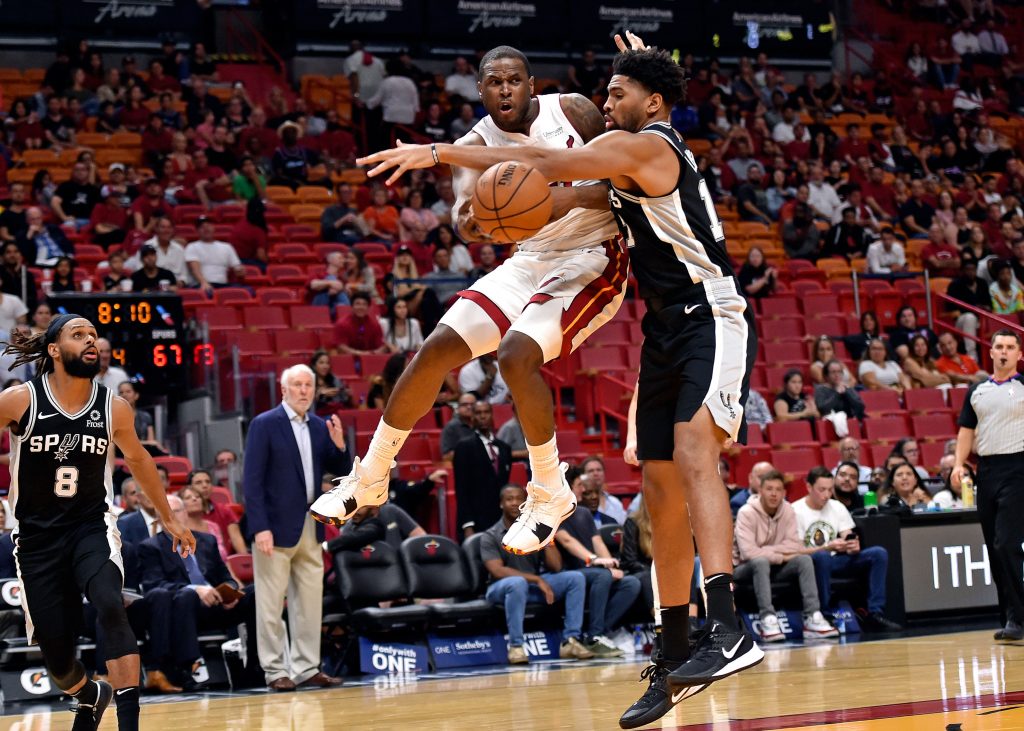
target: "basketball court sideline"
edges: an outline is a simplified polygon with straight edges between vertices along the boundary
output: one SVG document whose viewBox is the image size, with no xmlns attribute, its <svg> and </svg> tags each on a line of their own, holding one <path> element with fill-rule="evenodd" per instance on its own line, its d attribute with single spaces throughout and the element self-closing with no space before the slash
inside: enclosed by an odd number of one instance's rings
<svg viewBox="0 0 1024 731">
<path fill-rule="evenodd" d="M 1024 643 L 993 643 L 990 630 L 844 644 L 831 641 L 772 649 L 759 667 L 718 684 L 682 704 L 650 729 L 673 731 L 763 731 L 789 729 L 844 731 L 1005 731 L 1024 728 Z M 607 662 L 538 664 L 490 673 L 476 671 L 406 678 L 385 676 L 351 682 L 342 689 L 281 694 L 210 694 L 146 700 L 142 715 L 142 729 L 203 728 L 229 731 L 392 730 L 416 729 L 450 731 L 485 728 L 489 731 L 549 730 L 599 731 L 617 729 L 617 718 L 645 686 L 637 682 L 643 662 Z M 17 708 L 22 715 L 0 717 L 0 728 L 9 731 L 60 731 L 70 728 L 74 717 L 59 705 Z M 108 714 L 100 728 L 116 729 L 115 714 Z"/>
</svg>

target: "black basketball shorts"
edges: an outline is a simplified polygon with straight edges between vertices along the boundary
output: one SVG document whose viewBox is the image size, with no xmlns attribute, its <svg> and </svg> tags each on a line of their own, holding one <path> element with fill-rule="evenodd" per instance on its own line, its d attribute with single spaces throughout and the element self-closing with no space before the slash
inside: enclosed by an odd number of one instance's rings
<svg viewBox="0 0 1024 731">
<path fill-rule="evenodd" d="M 757 337 L 749 304 L 739 292 L 733 276 L 704 281 L 703 286 L 678 302 L 650 301 L 642 325 L 645 338 L 641 353 L 637 409 L 637 457 L 641 460 L 672 460 L 674 447 L 674 424 L 689 422 L 704 404 L 708 407 L 715 422 L 731 440 L 744 443 L 746 438 L 744 410 L 748 392 L 750 374 L 756 357 Z"/>
<path fill-rule="evenodd" d="M 21 587 L 21 603 L 25 613 L 27 634 L 30 644 L 36 637 L 55 638 L 78 635 L 82 619 L 82 596 L 90 580 L 111 560 L 124 575 L 120 551 L 121 542 L 114 514 L 106 513 L 101 517 L 85 521 L 77 525 L 27 533 L 19 532 L 15 537 L 15 560 Z"/>
</svg>

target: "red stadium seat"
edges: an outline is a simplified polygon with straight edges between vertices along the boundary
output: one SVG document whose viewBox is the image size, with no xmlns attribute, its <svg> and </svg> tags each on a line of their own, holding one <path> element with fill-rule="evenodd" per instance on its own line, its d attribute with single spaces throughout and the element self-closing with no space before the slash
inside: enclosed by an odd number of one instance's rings
<svg viewBox="0 0 1024 731">
<path fill-rule="evenodd" d="M 949 404 L 957 416 L 958 418 L 963 406 L 968 390 L 963 388 L 956 388 L 949 391 Z"/>
<path fill-rule="evenodd" d="M 759 300 L 762 317 L 770 318 L 784 316 L 800 316 L 799 300 L 795 297 L 776 296 Z"/>
<path fill-rule="evenodd" d="M 919 440 L 945 441 L 957 436 L 957 429 L 952 415 L 947 412 L 939 414 L 919 415 L 911 417 L 914 436 Z"/>
<path fill-rule="evenodd" d="M 269 332 L 245 330 L 240 330 L 227 333 L 225 342 L 228 347 L 237 346 L 240 354 L 246 356 L 265 355 L 270 356 L 276 353 L 275 345 Z"/>
<path fill-rule="evenodd" d="M 813 434 L 810 422 L 806 420 L 779 422 L 769 423 L 766 428 L 766 435 L 768 443 L 774 447 L 813 447 L 818 446 Z"/>
<path fill-rule="evenodd" d="M 300 305 L 289 307 L 289 316 L 291 324 L 294 328 L 308 329 L 333 328 L 333 324 L 330 319 L 329 309 L 325 306 L 316 306 Z"/>
<path fill-rule="evenodd" d="M 910 436 L 910 431 L 904 417 L 872 417 L 865 420 L 864 429 L 865 437 L 871 441 L 895 441 Z"/>
<path fill-rule="evenodd" d="M 821 314 L 826 313 L 841 313 L 838 296 L 832 293 L 826 292 L 821 293 L 810 293 L 802 296 L 801 301 L 804 313 L 809 317 L 817 317 Z"/>
<path fill-rule="evenodd" d="M 625 371 L 629 369 L 621 348 L 617 346 L 610 346 L 598 348 L 585 348 L 579 351 L 581 371 L 594 371 L 598 373 L 612 371 Z"/>
<path fill-rule="evenodd" d="M 790 362 L 804 364 L 808 359 L 806 347 L 802 341 L 784 341 L 782 342 L 768 342 L 764 344 L 765 361 L 771 363 L 786 363 Z"/>
<path fill-rule="evenodd" d="M 921 450 L 920 460 L 920 464 L 931 472 L 937 472 L 940 461 L 944 455 L 945 451 L 945 441 L 936 441 L 932 442 L 926 441 L 922 441 L 918 443 Z"/>
<path fill-rule="evenodd" d="M 805 324 L 802 319 L 786 318 L 779 319 L 761 319 L 757 321 L 761 328 L 761 337 L 765 340 L 797 340 L 801 341 L 806 333 Z"/>
<path fill-rule="evenodd" d="M 309 278 L 301 267 L 293 264 L 270 264 L 267 268 L 267 273 L 272 283 L 276 286 L 295 286 L 304 287 L 308 282 Z"/>
<path fill-rule="evenodd" d="M 251 584 L 253 580 L 253 559 L 251 554 L 232 554 L 227 557 L 227 563 L 231 572 L 238 581 L 244 584 Z"/>
<path fill-rule="evenodd" d="M 191 462 L 187 457 L 179 456 L 157 456 L 153 458 L 156 465 L 161 466 L 167 470 L 168 475 L 172 482 L 179 482 L 183 484 L 193 467 Z"/>
<path fill-rule="evenodd" d="M 946 402 L 945 395 L 941 389 L 929 388 L 923 388 L 921 389 L 912 389 L 905 392 L 904 398 L 907 411 L 917 413 L 927 413 L 944 412 L 948 410 Z"/>
<path fill-rule="evenodd" d="M 247 290 L 239 288 L 224 288 L 214 290 L 214 303 L 221 306 L 229 305 L 233 306 L 237 304 L 242 305 L 252 304 L 255 300 Z"/>
<path fill-rule="evenodd" d="M 213 503 L 228 505 L 235 501 L 229 489 L 219 486 L 213 486 L 211 490 L 210 498 Z"/>
<path fill-rule="evenodd" d="M 821 452 L 819 447 L 784 450 L 771 449 L 771 462 L 774 467 L 785 474 L 792 474 L 794 479 L 802 482 L 810 470 L 814 467 L 821 464 Z"/>
<path fill-rule="evenodd" d="M 391 354 L 385 353 L 383 354 L 371 354 L 359 356 L 360 372 L 363 377 L 368 377 L 376 375 L 382 372 L 387 362 L 391 358 Z"/>
<path fill-rule="evenodd" d="M 319 348 L 319 339 L 313 331 L 288 329 L 274 331 L 274 336 L 276 352 L 283 355 L 301 353 L 310 355 Z"/>
<path fill-rule="evenodd" d="M 258 330 L 275 329 L 286 330 L 290 327 L 285 318 L 284 310 L 280 307 L 272 306 L 263 306 L 254 305 L 242 309 L 245 327 Z"/>
<path fill-rule="evenodd" d="M 865 390 L 860 393 L 862 399 L 865 405 L 865 409 L 868 414 L 880 414 L 896 412 L 902 412 L 903 408 L 899 400 L 899 395 L 894 391 L 887 389 L 880 390 Z"/>
<path fill-rule="evenodd" d="M 262 288 L 257 291 L 257 298 L 261 305 L 279 305 L 300 304 L 301 300 L 295 290 L 287 288 L 266 287 L 268 288 Z"/>
</svg>

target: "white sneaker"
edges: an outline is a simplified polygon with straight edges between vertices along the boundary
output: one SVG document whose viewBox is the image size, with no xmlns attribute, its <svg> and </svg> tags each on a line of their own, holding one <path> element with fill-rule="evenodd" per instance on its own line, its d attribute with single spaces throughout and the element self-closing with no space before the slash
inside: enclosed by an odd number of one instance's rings
<svg viewBox="0 0 1024 731">
<path fill-rule="evenodd" d="M 520 506 L 521 514 L 504 535 L 502 542 L 503 548 L 511 554 L 524 555 L 540 551 L 552 541 L 557 530 L 563 521 L 572 515 L 576 508 L 576 499 L 565 478 L 565 472 L 568 468 L 567 462 L 560 464 L 562 489 L 556 493 L 550 492 L 538 483 L 530 482 L 527 486 L 528 499 Z"/>
<path fill-rule="evenodd" d="M 804 633 L 819 638 L 838 637 L 839 633 L 837 629 L 824 618 L 823 614 L 820 611 L 816 611 L 811 614 L 804 617 Z"/>
<path fill-rule="evenodd" d="M 783 641 L 785 637 L 778 618 L 775 614 L 768 614 L 760 620 L 760 633 L 761 639 L 765 642 L 776 642 Z"/>
<path fill-rule="evenodd" d="M 318 497 L 309 509 L 313 518 L 322 523 L 340 526 L 350 519 L 359 508 L 366 506 L 378 506 L 386 502 L 389 496 L 389 475 L 373 483 L 366 483 L 359 469 L 361 461 L 356 457 L 350 474 L 336 479 L 336 487 Z"/>
</svg>

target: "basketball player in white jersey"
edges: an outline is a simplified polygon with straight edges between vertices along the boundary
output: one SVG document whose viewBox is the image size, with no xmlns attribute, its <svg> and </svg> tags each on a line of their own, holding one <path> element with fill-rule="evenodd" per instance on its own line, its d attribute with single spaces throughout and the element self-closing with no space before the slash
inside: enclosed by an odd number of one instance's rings
<svg viewBox="0 0 1024 731">
<path fill-rule="evenodd" d="M 608 210 L 606 185 L 593 180 L 553 188 L 554 209 L 550 222 L 532 238 L 521 242 L 514 256 L 461 294 L 397 383 L 365 457 L 357 461 L 351 474 L 313 504 L 310 511 L 319 521 L 339 524 L 349 519 L 360 506 L 381 504 L 387 499 L 389 467 L 416 421 L 430 408 L 446 374 L 478 356 L 497 350 L 500 371 L 512 394 L 529 451 L 532 479 L 520 518 L 506 533 L 503 546 L 512 553 L 526 554 L 540 550 L 552 540 L 559 524 L 575 510 L 575 500 L 564 478 L 555 442 L 552 394 L 540 373 L 541 365 L 576 349 L 589 335 L 615 315 L 624 296 L 629 266 L 614 219 Z M 603 117 L 591 101 L 577 94 L 533 96 L 533 80 L 526 57 L 514 48 L 500 45 L 482 58 L 478 83 L 487 116 L 456 144 L 461 147 L 506 149 L 521 146 L 563 150 L 583 146 L 604 131 Z M 454 167 L 456 225 L 469 238 L 478 238 L 469 205 L 480 171 Z"/>
<path fill-rule="evenodd" d="M 651 686 L 619 722 L 624 729 L 647 724 L 705 686 L 763 661 L 764 654 L 741 627 L 735 613 L 732 592 L 732 521 L 726 492 L 717 469 L 722 448 L 745 438 L 744 407 L 757 343 L 752 316 L 737 283 L 720 221 L 691 151 L 670 123 L 671 108 L 685 96 L 685 74 L 667 52 L 646 48 L 639 39 L 628 33 L 633 47 L 615 58 L 605 110 L 609 132 L 580 149 L 560 150 L 521 147 L 499 150 L 442 145 L 405 146 L 359 159 L 359 164 L 378 164 L 369 173 L 372 177 L 394 167 L 389 183 L 410 169 L 429 167 L 437 161 L 481 170 L 508 159 L 531 165 L 549 180 L 607 178 L 611 184 L 610 204 L 631 249 L 632 265 L 647 309 L 637 399 L 637 458 L 643 462 L 644 498 L 651 516 L 662 628 L 662 654 L 645 674 Z M 708 621 L 691 653 L 688 641 L 687 617 L 694 537 L 701 557 Z"/>
</svg>

